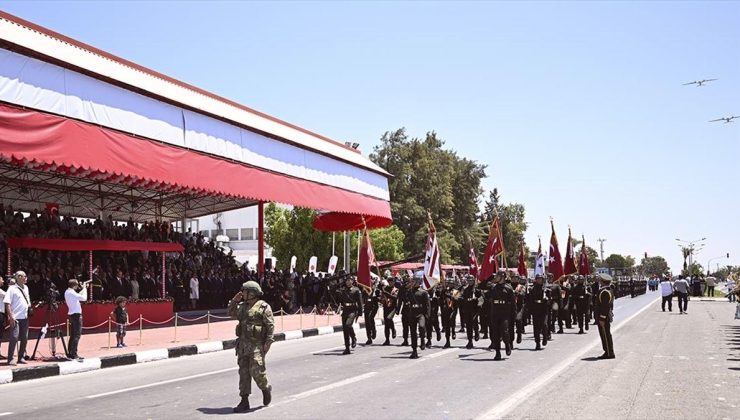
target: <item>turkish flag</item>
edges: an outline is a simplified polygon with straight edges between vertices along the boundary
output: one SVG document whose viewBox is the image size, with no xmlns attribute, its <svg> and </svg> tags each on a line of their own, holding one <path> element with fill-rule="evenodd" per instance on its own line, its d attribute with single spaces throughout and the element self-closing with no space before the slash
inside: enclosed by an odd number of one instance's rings
<svg viewBox="0 0 740 420">
<path fill-rule="evenodd" d="M 566 254 L 564 262 L 564 274 L 567 275 L 574 274 L 578 272 L 575 263 L 575 258 L 571 232 L 569 227 L 569 234 L 567 243 Z"/>
<path fill-rule="evenodd" d="M 557 239 L 554 229 L 553 223 L 551 220 L 551 226 L 552 230 L 551 237 L 549 254 L 548 259 L 548 271 L 553 277 L 553 281 L 557 280 L 563 276 L 563 267 Z"/>
<path fill-rule="evenodd" d="M 525 259 L 525 252 L 523 244 L 523 242 L 520 242 L 520 249 L 518 265 L 518 272 L 519 276 L 523 277 L 527 277 L 527 271 Z"/>
<path fill-rule="evenodd" d="M 361 242 L 357 266 L 357 283 L 367 291 L 370 292 L 372 289 L 372 281 L 370 273 L 370 269 L 371 265 L 375 264 L 375 259 L 370 238 L 367 230 L 365 228 Z"/>
<path fill-rule="evenodd" d="M 57 203 L 46 203 L 46 210 L 49 215 L 54 216 L 58 216 L 59 214 L 59 204 Z"/>
<path fill-rule="evenodd" d="M 479 267 L 477 259 L 475 250 L 472 246 L 472 244 L 470 245 L 469 258 L 469 273 L 474 276 L 477 277 L 478 275 Z"/>
<path fill-rule="evenodd" d="M 498 215 L 496 216 L 493 221 L 490 229 L 482 263 L 480 267 L 478 278 L 479 282 L 485 280 L 498 271 L 499 267 L 496 257 L 504 251 L 503 244 Z"/>
<path fill-rule="evenodd" d="M 585 243 L 585 238 L 583 238 L 581 251 L 579 259 L 579 268 L 578 273 L 581 275 L 591 275 L 590 268 L 590 264 L 588 259 L 587 250 Z"/>
</svg>

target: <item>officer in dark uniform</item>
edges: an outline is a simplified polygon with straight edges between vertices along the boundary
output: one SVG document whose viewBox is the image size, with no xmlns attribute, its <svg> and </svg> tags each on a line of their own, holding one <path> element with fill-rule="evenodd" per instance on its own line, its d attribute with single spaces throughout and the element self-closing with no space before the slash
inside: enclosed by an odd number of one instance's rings
<svg viewBox="0 0 740 420">
<path fill-rule="evenodd" d="M 479 330 L 481 334 L 481 338 L 485 340 L 489 338 L 490 322 L 489 323 L 490 309 L 491 311 L 490 300 L 486 295 L 488 290 L 492 287 L 493 283 L 488 280 L 490 279 L 485 279 L 477 285 L 478 294 L 480 295 L 478 299 L 478 306 Z"/>
<path fill-rule="evenodd" d="M 559 280 L 554 280 L 550 285 L 549 289 L 551 294 L 549 294 L 551 307 L 549 323 L 549 330 L 552 334 L 556 332 L 559 334 L 563 334 L 563 322 L 560 316 L 560 311 L 562 307 L 562 292 Z M 558 325 L 558 330 L 555 329 L 556 321 Z"/>
<path fill-rule="evenodd" d="M 504 340 L 505 350 L 507 356 L 511 355 L 512 344 L 509 329 L 509 324 L 515 313 L 514 298 L 513 291 L 510 286 L 505 284 L 506 273 L 499 272 L 495 277 L 494 283 L 490 288 L 487 295 L 491 303 L 491 309 L 489 317 L 489 321 L 491 326 L 491 335 L 492 341 L 488 348 L 497 350 L 494 360 L 501 360 L 501 341 Z"/>
<path fill-rule="evenodd" d="M 536 350 L 541 350 L 540 341 L 544 347 L 547 345 L 548 337 L 547 315 L 550 309 L 550 304 L 547 297 L 544 285 L 544 279 L 542 275 L 537 274 L 533 286 L 527 295 L 526 304 L 526 310 L 532 317 L 532 321 L 536 346 Z"/>
<path fill-rule="evenodd" d="M 519 344 L 522 340 L 522 336 L 525 332 L 525 321 L 528 317 L 528 315 L 525 311 L 526 306 L 527 286 L 527 279 L 521 276 L 518 280 L 519 283 L 514 291 L 514 295 L 516 314 L 515 322 L 516 330 L 516 343 Z"/>
<path fill-rule="evenodd" d="M 399 287 L 399 310 L 401 315 L 402 327 L 402 331 L 403 341 L 401 346 L 408 346 L 410 310 L 410 302 L 412 298 L 408 285 L 410 280 L 410 276 L 407 276 L 405 280 L 406 287 Z"/>
<path fill-rule="evenodd" d="M 430 316 L 426 323 L 426 333 L 427 339 L 426 346 L 431 348 L 431 338 L 433 329 L 436 333 L 436 340 L 438 343 L 441 339 L 441 334 L 439 322 L 439 315 L 440 303 L 442 300 L 442 294 L 441 292 L 442 286 L 438 284 L 432 290 L 430 294 Z"/>
<path fill-rule="evenodd" d="M 578 276 L 576 282 L 571 291 L 570 297 L 573 303 L 573 308 L 579 329 L 578 334 L 584 334 L 584 323 L 586 331 L 589 329 L 588 310 L 591 298 L 591 296 L 585 284 L 585 276 Z"/>
<path fill-rule="evenodd" d="M 409 304 L 409 327 L 411 335 L 411 339 L 412 353 L 410 357 L 412 359 L 418 358 L 417 345 L 423 350 L 425 349 L 426 320 L 429 315 L 430 309 L 430 299 L 427 291 L 419 287 L 421 279 L 409 277 L 409 292 L 410 297 Z"/>
<path fill-rule="evenodd" d="M 509 342 L 513 344 L 515 336 L 516 310 L 515 305 L 511 313 L 511 316 L 507 325 L 508 329 Z M 510 290 L 513 300 L 514 292 L 514 286 L 511 284 L 514 280 L 510 274 L 512 274 L 507 270 L 503 270 L 504 280 L 504 285 Z"/>
<path fill-rule="evenodd" d="M 600 277 L 597 275 L 588 276 L 590 281 L 589 285 L 592 299 L 591 304 L 591 317 L 594 321 L 593 325 L 598 325 L 598 318 L 596 315 L 597 309 L 596 309 L 599 290 L 600 290 L 600 286 L 599 281 Z"/>
<path fill-rule="evenodd" d="M 383 306 L 383 317 L 385 340 L 382 345 L 386 346 L 390 345 L 390 336 L 395 339 L 396 335 L 394 320 L 394 318 L 397 312 L 398 302 L 398 290 L 394 285 L 384 282 L 381 286 L 381 299 Z"/>
<path fill-rule="evenodd" d="M 350 339 L 352 348 L 356 348 L 356 337 L 353 325 L 359 314 L 363 312 L 362 296 L 359 289 L 353 285 L 354 281 L 352 277 L 348 276 L 345 280 L 344 285 L 337 290 L 337 302 L 341 305 L 342 309 L 341 315 L 345 348 L 344 355 L 350 354 Z"/>
<path fill-rule="evenodd" d="M 611 324 L 613 320 L 613 305 L 614 295 L 611 289 L 612 278 L 607 274 L 599 274 L 601 286 L 597 300 L 596 312 L 598 323 L 598 327 L 604 353 L 598 359 L 614 359 L 615 356 L 611 331 Z"/>
<path fill-rule="evenodd" d="M 572 318 L 570 310 L 570 301 L 571 285 L 570 283 L 574 277 L 569 275 L 562 278 L 560 282 L 561 286 L 562 305 L 559 314 L 560 320 L 565 323 L 565 329 L 572 329 Z"/>
<path fill-rule="evenodd" d="M 377 334 L 375 322 L 375 317 L 379 308 L 379 289 L 374 289 L 369 292 L 363 289 L 362 293 L 364 301 L 363 309 L 364 309 L 363 313 L 367 338 L 366 345 L 371 345 Z"/>
<path fill-rule="evenodd" d="M 448 348 L 451 346 L 450 341 L 450 335 L 454 340 L 456 337 L 455 324 L 456 310 L 458 305 L 459 291 L 451 285 L 446 285 L 442 291 L 442 297 L 440 305 L 442 328 L 445 335 L 446 341 L 443 347 Z"/>
<path fill-rule="evenodd" d="M 481 296 L 475 284 L 475 280 L 472 276 L 467 278 L 468 285 L 463 289 L 462 298 L 462 307 L 461 311 L 463 318 L 463 325 L 467 333 L 468 342 L 466 346 L 467 349 L 473 349 L 473 339 L 478 342 L 479 338 L 479 332 L 476 320 L 478 313 L 478 298 Z"/>
</svg>

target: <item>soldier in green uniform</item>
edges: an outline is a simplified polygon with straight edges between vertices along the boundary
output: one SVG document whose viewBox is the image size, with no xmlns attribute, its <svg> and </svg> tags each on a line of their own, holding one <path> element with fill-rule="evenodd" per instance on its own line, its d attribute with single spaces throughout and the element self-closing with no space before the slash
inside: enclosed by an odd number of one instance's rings
<svg viewBox="0 0 740 420">
<path fill-rule="evenodd" d="M 236 348 L 239 370 L 239 386 L 241 401 L 233 410 L 237 413 L 247 412 L 250 408 L 248 398 L 251 392 L 251 380 L 253 379 L 263 394 L 263 403 L 266 407 L 271 401 L 271 387 L 266 374 L 265 357 L 273 342 L 274 320 L 270 305 L 258 298 L 263 294 L 260 285 L 254 281 L 247 281 L 242 286 L 242 290 L 235 295 L 228 304 L 228 315 L 239 320 L 236 329 L 237 341 Z"/>
<path fill-rule="evenodd" d="M 614 359 L 615 357 L 612 337 L 611 332 L 611 325 L 613 318 L 612 312 L 613 308 L 614 295 L 611 289 L 612 276 L 605 274 L 599 274 L 601 286 L 597 297 L 596 314 L 600 336 L 604 353 L 597 358 L 602 359 Z"/>
</svg>

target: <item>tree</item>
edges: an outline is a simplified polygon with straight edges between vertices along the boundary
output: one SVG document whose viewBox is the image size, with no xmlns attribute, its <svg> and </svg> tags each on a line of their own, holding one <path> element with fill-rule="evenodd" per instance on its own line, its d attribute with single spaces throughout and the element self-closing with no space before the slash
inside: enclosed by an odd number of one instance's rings
<svg viewBox="0 0 740 420">
<path fill-rule="evenodd" d="M 383 229 L 374 229 L 369 231 L 371 241 L 376 260 L 379 261 L 397 261 L 402 259 L 406 256 L 403 249 L 404 237 L 403 232 L 397 226 L 393 225 Z M 350 265 L 352 271 L 356 270 L 358 250 L 359 236 L 357 233 L 353 233 L 351 240 Z"/>
<path fill-rule="evenodd" d="M 624 269 L 628 268 L 628 263 L 626 259 L 622 255 L 618 254 L 610 254 L 604 261 L 606 267 L 613 269 Z"/>
<path fill-rule="evenodd" d="M 467 236 L 475 234 L 479 229 L 476 222 L 482 180 L 485 176 L 485 166 L 471 160 L 459 157 L 454 151 L 444 149 L 444 141 L 431 131 L 422 139 L 408 137 L 404 128 L 383 134 L 380 143 L 369 156 L 374 162 L 395 176 L 388 181 L 394 225 L 398 226 L 404 235 L 404 254 L 415 255 L 423 252 L 428 232 L 428 213 L 434 221 L 443 262 L 467 261 Z"/>
<path fill-rule="evenodd" d="M 682 274 L 686 275 L 695 276 L 702 276 L 704 273 L 703 267 L 698 263 L 694 262 L 693 263 L 689 265 L 687 269 L 682 271 Z"/>
<path fill-rule="evenodd" d="M 294 254 L 297 258 L 296 271 L 306 271 L 308 267 L 308 262 L 311 256 L 317 256 L 319 271 L 328 266 L 328 262 L 331 255 L 331 233 L 319 231 L 313 228 L 312 224 L 317 212 L 311 209 L 296 207 L 291 209 L 281 208 L 272 203 L 265 207 L 265 220 L 266 230 L 265 241 L 272 249 L 272 254 L 277 260 L 276 269 L 289 269 L 290 259 Z"/>
<path fill-rule="evenodd" d="M 641 262 L 641 268 L 643 275 L 651 277 L 663 276 L 668 270 L 668 263 L 663 257 L 659 256 L 643 258 Z"/>
<path fill-rule="evenodd" d="M 525 209 L 523 205 L 518 203 L 500 204 L 500 196 L 496 187 L 489 193 L 489 197 L 485 204 L 483 212 L 480 217 L 480 223 L 482 225 L 483 235 L 479 238 L 477 249 L 485 246 L 489 230 L 495 214 L 499 214 L 502 235 L 505 249 L 506 263 L 508 267 L 515 267 L 518 262 L 519 250 L 519 244 L 524 241 L 524 234 L 527 228 L 527 224 L 525 221 Z M 529 255 L 529 248 L 525 245 L 525 255 Z"/>
</svg>

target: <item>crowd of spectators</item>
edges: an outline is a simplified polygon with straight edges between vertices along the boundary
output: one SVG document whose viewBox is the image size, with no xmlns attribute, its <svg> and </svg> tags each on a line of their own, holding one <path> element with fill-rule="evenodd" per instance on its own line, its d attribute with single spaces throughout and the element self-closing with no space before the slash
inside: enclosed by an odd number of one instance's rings
<svg viewBox="0 0 740 420">
<path fill-rule="evenodd" d="M 321 275 L 291 273 L 286 271 L 268 271 L 261 277 L 245 265 L 239 265 L 231 254 L 225 253 L 212 241 L 198 233 L 174 231 L 168 222 L 116 222 L 111 218 L 90 220 L 41 212 L 22 213 L 0 203 L 0 254 L 4 260 L 7 253 L 6 238 L 83 239 L 155 242 L 178 242 L 184 246 L 184 252 L 167 253 L 165 264 L 165 298 L 175 300 L 175 310 L 223 308 L 245 281 L 254 280 L 261 284 L 265 293 L 264 299 L 277 311 L 295 312 L 300 307 L 325 307 L 331 302 Z M 114 301 L 119 296 L 127 297 L 133 302 L 163 299 L 161 283 L 162 269 L 161 253 L 142 251 L 117 252 L 97 251 L 93 255 L 94 270 L 91 302 Z M 89 276 L 89 254 L 84 252 L 52 251 L 33 249 L 15 249 L 12 254 L 13 270 L 26 270 L 32 302 L 46 301 L 52 287 L 62 292 L 66 290 L 68 279 L 77 278 L 87 280 Z"/>
</svg>

